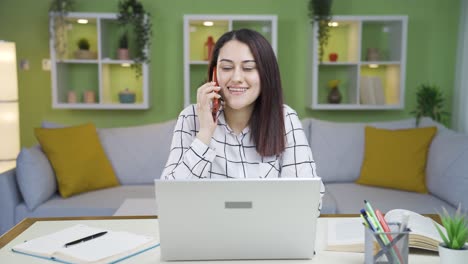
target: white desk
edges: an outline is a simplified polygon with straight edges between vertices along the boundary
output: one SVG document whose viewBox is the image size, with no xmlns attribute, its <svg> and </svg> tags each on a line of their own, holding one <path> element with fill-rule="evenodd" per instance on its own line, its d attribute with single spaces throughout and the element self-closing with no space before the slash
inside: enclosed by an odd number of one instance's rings
<svg viewBox="0 0 468 264">
<path fill-rule="evenodd" d="M 140 234 L 147 234 L 155 236 L 159 236 L 158 223 L 158 219 L 119 219 L 115 220 L 80 220 L 58 221 L 38 221 L 16 237 L 0 250 L 0 263 L 5 264 L 47 263 L 50 264 L 54 262 L 37 258 L 14 253 L 10 250 L 12 246 L 32 238 L 48 234 L 57 230 L 71 226 L 78 223 L 115 230 L 125 230 Z M 362 264 L 364 261 L 364 253 L 352 253 L 324 251 L 326 236 L 326 228 L 327 218 L 319 218 L 317 225 L 317 238 L 316 249 L 317 255 L 311 260 L 273 260 L 251 261 L 192 261 L 186 263 L 195 264 L 201 263 L 206 264 L 258 264 L 260 263 L 287 264 L 341 263 Z M 160 258 L 160 250 L 159 247 L 135 256 L 126 260 L 121 263 L 133 263 L 137 264 L 161 263 Z M 419 254 L 410 254 L 409 259 L 409 263 L 414 264 L 423 264 L 440 263 L 439 256 L 432 254 L 425 255 Z M 176 262 L 166 262 L 169 263 L 178 263 Z"/>
<path fill-rule="evenodd" d="M 132 199 L 126 199 L 122 204 L 116 211 L 113 216 L 132 216 L 157 215 L 157 206 L 156 201 L 155 199 L 141 198 L 137 199 L 136 198 Z"/>
</svg>

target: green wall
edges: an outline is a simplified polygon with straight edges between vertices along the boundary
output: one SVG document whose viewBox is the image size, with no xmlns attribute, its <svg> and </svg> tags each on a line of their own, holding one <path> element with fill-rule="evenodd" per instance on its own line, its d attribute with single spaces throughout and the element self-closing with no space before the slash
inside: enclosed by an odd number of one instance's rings
<svg viewBox="0 0 468 264">
<path fill-rule="evenodd" d="M 442 89 L 448 100 L 448 110 L 451 110 L 454 79 L 460 0 L 441 1 L 437 0 L 334 0 L 333 13 L 339 15 L 408 15 L 408 29 L 406 87 L 406 108 L 400 111 L 316 111 L 308 109 L 308 104 L 304 98 L 311 86 L 308 54 L 310 27 L 307 6 L 309 0 L 241 0 L 231 1 L 209 0 L 142 0 L 143 5 L 152 14 L 153 32 L 150 72 L 150 110 L 64 110 L 51 108 L 51 87 L 50 72 L 41 70 L 41 59 L 49 57 L 48 8 L 50 1 L 42 0 L 0 0 L 0 39 L 16 42 L 18 60 L 28 58 L 31 70 L 18 72 L 19 84 L 21 138 L 21 146 L 30 146 L 36 143 L 32 128 L 40 126 L 40 121 L 45 120 L 69 124 L 76 124 L 88 121 L 94 122 L 98 127 L 110 127 L 135 125 L 159 122 L 175 118 L 183 107 L 183 14 L 276 14 L 278 18 L 278 55 L 285 96 L 285 102 L 297 110 L 300 117 L 308 116 L 330 120 L 359 121 L 399 119 L 411 116 L 409 112 L 414 109 L 416 87 L 422 82 L 438 84 Z M 117 12 L 117 0 L 76 0 L 75 12 Z"/>
</svg>

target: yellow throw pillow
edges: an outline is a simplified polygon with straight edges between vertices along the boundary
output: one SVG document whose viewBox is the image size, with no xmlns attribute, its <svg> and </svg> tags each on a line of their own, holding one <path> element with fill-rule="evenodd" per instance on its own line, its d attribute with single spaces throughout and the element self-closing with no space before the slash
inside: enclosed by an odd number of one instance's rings
<svg viewBox="0 0 468 264">
<path fill-rule="evenodd" d="M 423 193 L 427 193 L 427 189 L 425 181 L 425 174 L 426 164 L 429 147 L 437 130 L 436 127 L 417 128 L 413 129 L 392 130 L 380 129 L 372 127 L 365 127 L 365 153 L 360 176 L 356 182 L 360 184 L 404 190 Z"/>
<path fill-rule="evenodd" d="M 35 134 L 42 148 L 52 165 L 57 179 L 59 192 L 65 198 L 80 193 L 103 188 L 119 185 L 118 180 L 110 163 L 102 147 L 97 133 L 96 128 L 93 124 L 89 123 L 83 125 L 71 127 L 50 129 L 40 128 L 35 128 Z"/>
</svg>

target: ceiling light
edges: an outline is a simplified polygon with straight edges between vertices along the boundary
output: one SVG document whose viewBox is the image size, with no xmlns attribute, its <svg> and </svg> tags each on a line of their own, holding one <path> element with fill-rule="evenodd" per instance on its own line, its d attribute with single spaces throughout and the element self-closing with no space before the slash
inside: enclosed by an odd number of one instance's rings
<svg viewBox="0 0 468 264">
<path fill-rule="evenodd" d="M 379 67 L 378 64 L 369 64 L 369 68 L 378 68 Z"/>
<path fill-rule="evenodd" d="M 332 21 L 334 22 L 329 22 L 328 25 L 330 27 L 338 27 L 339 23 L 338 25 L 338 22 Z"/>
<path fill-rule="evenodd" d="M 203 25 L 208 27 L 210 26 L 213 26 L 214 24 L 214 22 L 212 21 L 205 21 L 204 20 Z"/>
<path fill-rule="evenodd" d="M 79 19 L 78 18 L 77 23 L 82 24 L 87 24 L 88 22 L 88 20 L 86 19 Z"/>
</svg>

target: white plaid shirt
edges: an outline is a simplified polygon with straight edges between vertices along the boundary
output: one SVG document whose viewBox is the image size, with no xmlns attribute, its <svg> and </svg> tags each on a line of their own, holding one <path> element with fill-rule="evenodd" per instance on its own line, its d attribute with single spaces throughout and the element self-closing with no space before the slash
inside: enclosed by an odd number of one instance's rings
<svg viewBox="0 0 468 264">
<path fill-rule="evenodd" d="M 196 137 L 200 127 L 195 105 L 190 105 L 180 113 L 174 131 L 169 157 L 162 175 L 161 179 L 219 178 L 254 178 L 317 177 L 315 163 L 305 134 L 296 112 L 288 106 L 284 104 L 284 114 L 286 137 L 286 147 L 282 155 L 263 157 L 256 152 L 249 126 L 245 128 L 240 134 L 236 135 L 228 125 L 225 120 L 224 112 L 221 110 L 218 117 L 218 125 L 215 130 L 209 146 L 205 144 Z M 322 197 L 325 190 L 322 182 L 321 191 Z"/>
</svg>

